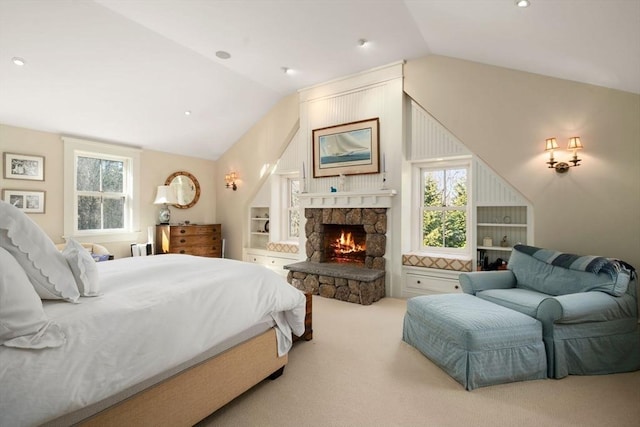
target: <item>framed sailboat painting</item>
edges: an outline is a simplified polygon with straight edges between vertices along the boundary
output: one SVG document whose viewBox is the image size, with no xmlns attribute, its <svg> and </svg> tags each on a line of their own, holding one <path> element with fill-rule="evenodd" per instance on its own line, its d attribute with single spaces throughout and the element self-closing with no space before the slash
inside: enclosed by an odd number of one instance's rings
<svg viewBox="0 0 640 427">
<path fill-rule="evenodd" d="M 376 118 L 313 130 L 314 178 L 322 177 L 376 173 L 380 171 L 379 138 L 379 119 Z"/>
</svg>

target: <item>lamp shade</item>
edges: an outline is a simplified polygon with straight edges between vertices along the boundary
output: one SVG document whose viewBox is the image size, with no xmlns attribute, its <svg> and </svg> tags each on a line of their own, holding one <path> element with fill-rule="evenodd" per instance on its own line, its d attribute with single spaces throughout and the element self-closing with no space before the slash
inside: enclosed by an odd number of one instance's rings
<svg viewBox="0 0 640 427">
<path fill-rule="evenodd" d="M 583 147 L 582 143 L 581 142 L 580 137 L 573 137 L 569 139 L 568 148 L 568 149 L 573 150 L 582 149 Z"/>
<path fill-rule="evenodd" d="M 173 187 L 167 185 L 157 186 L 157 191 L 155 200 L 153 204 L 177 204 L 178 200 L 175 191 Z"/>
<path fill-rule="evenodd" d="M 553 150 L 558 148 L 556 138 L 547 138 L 545 142 L 545 151 Z"/>
</svg>

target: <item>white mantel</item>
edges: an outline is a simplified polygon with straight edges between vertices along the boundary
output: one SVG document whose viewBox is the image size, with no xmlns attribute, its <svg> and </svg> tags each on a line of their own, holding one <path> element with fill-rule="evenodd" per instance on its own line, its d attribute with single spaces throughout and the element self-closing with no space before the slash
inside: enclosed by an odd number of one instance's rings
<svg viewBox="0 0 640 427">
<path fill-rule="evenodd" d="M 397 194 L 396 190 L 378 190 L 351 192 L 305 193 L 299 194 L 300 204 L 302 208 L 389 208 L 392 206 L 392 198 Z"/>
</svg>

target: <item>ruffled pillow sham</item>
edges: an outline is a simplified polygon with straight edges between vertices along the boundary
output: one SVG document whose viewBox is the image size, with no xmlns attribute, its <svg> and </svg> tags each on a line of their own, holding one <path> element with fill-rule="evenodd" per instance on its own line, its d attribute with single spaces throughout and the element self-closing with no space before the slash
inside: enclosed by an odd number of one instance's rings
<svg viewBox="0 0 640 427">
<path fill-rule="evenodd" d="M 4 249 L 0 247 L 0 344 L 9 347 L 35 349 L 40 349 L 50 347 L 59 347 L 65 343 L 65 336 L 58 324 L 48 319 L 43 309 L 42 302 L 30 282 L 25 272 L 20 265 L 10 253 Z"/>
<path fill-rule="evenodd" d="M 40 298 L 45 299 L 62 299 L 72 302 L 76 302 L 80 295 L 70 268 L 62 254 L 57 249 L 49 237 L 28 216 L 12 205 L 0 200 L 0 246 L 12 255 L 24 270 Z"/>
<path fill-rule="evenodd" d="M 67 261 L 75 279 L 79 291 L 81 296 L 99 296 L 99 285 L 98 270 L 94 259 L 90 252 L 83 247 L 80 243 L 73 239 L 68 239 L 67 244 L 61 253 Z"/>
</svg>

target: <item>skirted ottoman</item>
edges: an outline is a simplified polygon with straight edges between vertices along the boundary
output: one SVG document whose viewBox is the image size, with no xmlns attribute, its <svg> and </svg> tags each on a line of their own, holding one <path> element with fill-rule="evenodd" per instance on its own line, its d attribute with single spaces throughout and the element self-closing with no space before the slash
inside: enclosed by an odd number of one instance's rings
<svg viewBox="0 0 640 427">
<path fill-rule="evenodd" d="M 546 356 L 542 336 L 542 328 L 540 322 L 529 316 L 467 294 L 442 294 L 416 297 L 407 300 L 407 309 L 404 319 L 403 340 L 417 349 L 441 368 L 468 390 L 480 387 L 510 382 L 546 378 Z"/>
</svg>

